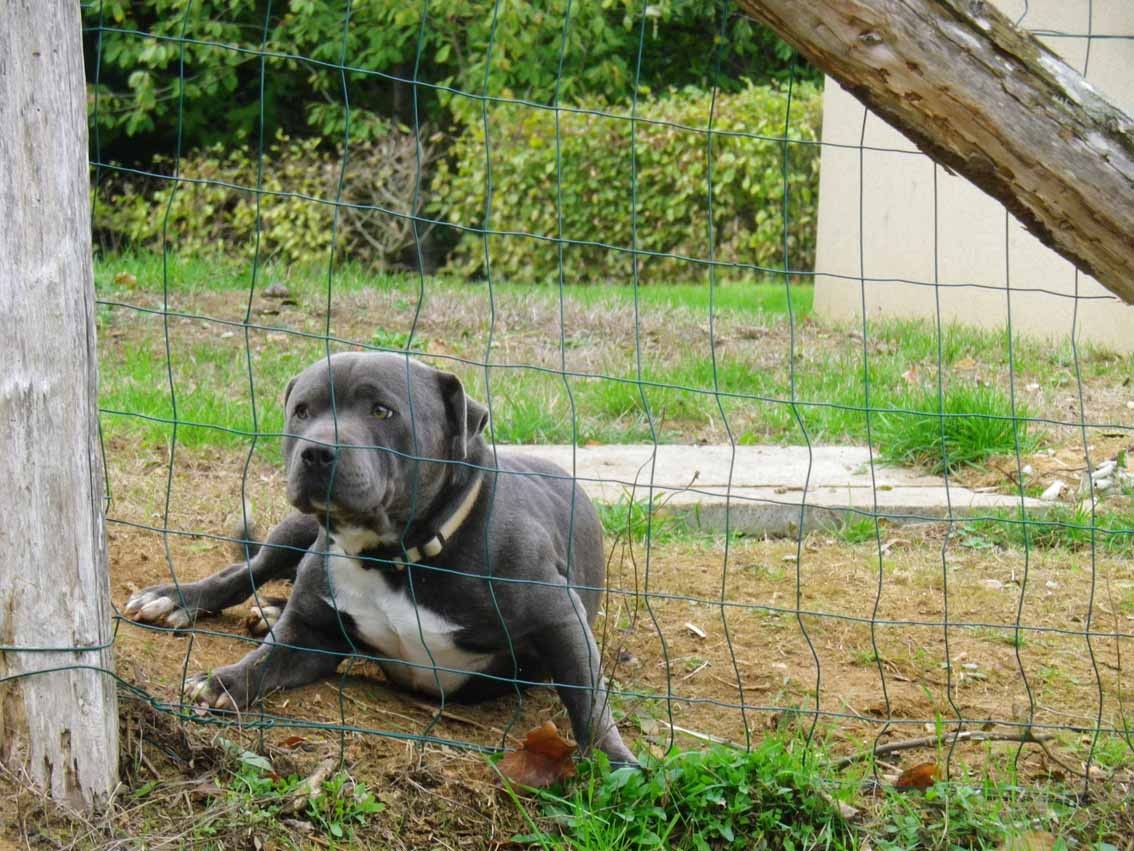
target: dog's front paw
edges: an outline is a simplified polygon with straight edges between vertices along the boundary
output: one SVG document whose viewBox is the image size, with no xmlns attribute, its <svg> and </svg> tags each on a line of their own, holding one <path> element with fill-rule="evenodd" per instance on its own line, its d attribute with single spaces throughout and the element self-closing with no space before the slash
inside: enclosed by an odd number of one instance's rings
<svg viewBox="0 0 1134 851">
<path fill-rule="evenodd" d="M 617 730 L 613 729 L 595 743 L 595 747 L 606 753 L 612 766 L 617 767 L 631 766 L 640 768 L 640 763 L 625 744 Z"/>
<path fill-rule="evenodd" d="M 233 712 L 243 708 L 242 702 L 226 685 L 223 678 L 217 674 L 201 673 L 190 677 L 185 680 L 183 691 L 183 698 L 197 709 L 204 710 L 219 710 Z"/>
<path fill-rule="evenodd" d="M 193 624 L 202 610 L 192 605 L 186 598 L 185 590 L 172 585 L 161 585 L 143 589 L 128 600 L 123 610 L 126 616 L 138 622 L 174 629 L 183 629 Z"/>
</svg>

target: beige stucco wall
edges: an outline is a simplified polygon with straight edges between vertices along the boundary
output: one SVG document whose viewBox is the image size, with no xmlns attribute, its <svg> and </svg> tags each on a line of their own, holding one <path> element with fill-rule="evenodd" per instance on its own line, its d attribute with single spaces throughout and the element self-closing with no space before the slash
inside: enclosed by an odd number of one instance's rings
<svg viewBox="0 0 1134 851">
<path fill-rule="evenodd" d="M 1000 205 L 963 180 L 946 174 L 904 137 L 864 107 L 830 79 L 825 88 L 816 270 L 815 310 L 822 317 L 841 321 L 860 318 L 863 293 L 859 275 L 864 275 L 867 317 L 935 317 L 938 293 L 944 320 L 1005 328 L 1010 298 L 1012 327 L 1019 332 L 1069 340 L 1075 307 L 1076 275 L 1073 266 L 1032 238 Z M 1087 77 L 1116 105 L 1134 115 L 1134 39 L 1093 38 L 1088 59 L 1086 37 L 1040 37 L 1080 72 L 1086 63 Z M 1022 25 L 1028 29 L 1077 34 L 1105 35 L 1134 35 L 1134 0 L 1094 0 L 1090 22 L 1087 0 L 1030 0 Z M 1107 297 L 1078 300 L 1079 341 L 1125 352 L 1134 351 L 1134 307 L 1123 305 L 1092 279 L 1078 275 L 1078 295 Z M 996 4 L 1015 20 L 1026 11 L 1023 0 L 1001 0 Z M 975 284 L 984 286 L 928 286 L 936 280 L 944 285 Z M 1064 295 L 1031 292 L 1036 288 Z M 888 150 L 859 150 L 860 145 Z M 935 205 L 937 220 L 936 244 L 934 236 Z"/>
</svg>

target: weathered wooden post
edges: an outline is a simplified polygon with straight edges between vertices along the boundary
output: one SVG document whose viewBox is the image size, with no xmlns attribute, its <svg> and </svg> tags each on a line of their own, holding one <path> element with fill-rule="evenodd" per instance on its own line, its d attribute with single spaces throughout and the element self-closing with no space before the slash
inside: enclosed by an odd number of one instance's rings
<svg viewBox="0 0 1134 851">
<path fill-rule="evenodd" d="M 90 809 L 106 802 L 117 781 L 118 722 L 112 664 L 102 476 L 97 429 L 97 371 L 87 156 L 87 122 L 79 4 L 73 0 L 0 0 L 0 277 L 0 542 L 0 761 L 72 807 Z"/>
</svg>

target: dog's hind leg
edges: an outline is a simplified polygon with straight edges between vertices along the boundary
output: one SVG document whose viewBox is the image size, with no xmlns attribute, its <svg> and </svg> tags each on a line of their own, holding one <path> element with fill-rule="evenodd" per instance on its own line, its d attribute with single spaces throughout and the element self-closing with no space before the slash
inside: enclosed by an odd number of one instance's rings
<svg viewBox="0 0 1134 851">
<path fill-rule="evenodd" d="M 544 624 L 533 632 L 532 638 L 550 672 L 571 720 L 576 741 L 582 753 L 596 747 L 605 752 L 613 764 L 638 765 L 637 761 L 624 743 L 612 717 L 609 693 L 603 676 L 602 661 L 590 628 L 585 621 L 583 605 L 575 591 L 564 586 L 561 593 L 569 596 L 570 604 L 580 615 L 574 618 L 568 616 L 557 621 Z M 563 611 L 563 606 L 549 599 L 544 611 Z M 559 590 L 548 588 L 543 593 L 549 597 Z"/>
<path fill-rule="evenodd" d="M 180 629 L 189 626 L 202 614 L 213 614 L 243 602 L 266 582 L 279 579 L 294 580 L 298 564 L 318 537 L 319 525 L 314 517 L 294 512 L 271 530 L 266 540 L 252 559 L 235 563 L 213 575 L 197 582 L 151 586 L 135 594 L 124 606 L 124 614 L 134 620 L 168 628 Z M 278 598 L 272 598 L 272 604 L 279 604 Z M 268 601 L 262 601 L 264 609 L 268 607 Z"/>
</svg>

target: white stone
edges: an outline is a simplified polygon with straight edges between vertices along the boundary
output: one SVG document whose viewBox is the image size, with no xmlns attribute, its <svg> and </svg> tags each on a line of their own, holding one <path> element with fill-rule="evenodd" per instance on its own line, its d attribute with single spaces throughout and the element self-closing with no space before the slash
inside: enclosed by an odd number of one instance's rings
<svg viewBox="0 0 1134 851">
<path fill-rule="evenodd" d="M 1067 485 L 1062 480 L 1056 479 L 1045 489 L 1041 495 L 1041 499 L 1049 501 L 1058 499 Z"/>
</svg>

